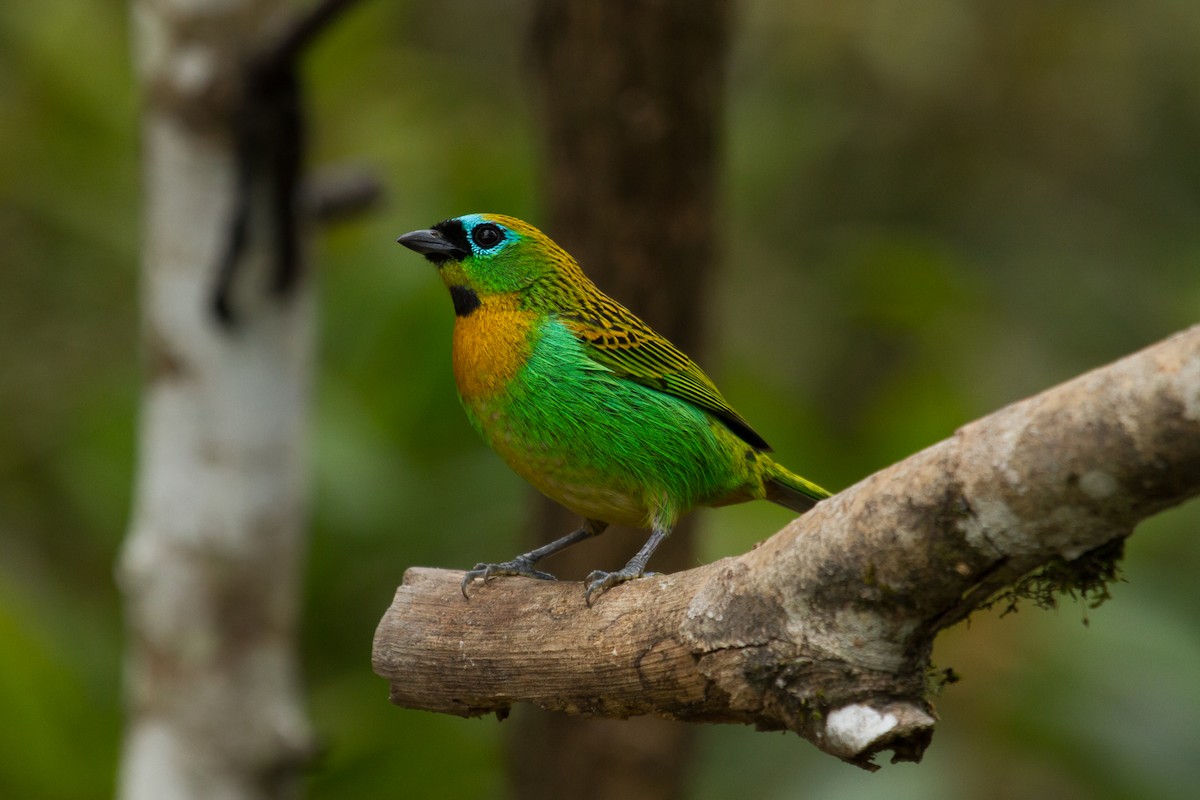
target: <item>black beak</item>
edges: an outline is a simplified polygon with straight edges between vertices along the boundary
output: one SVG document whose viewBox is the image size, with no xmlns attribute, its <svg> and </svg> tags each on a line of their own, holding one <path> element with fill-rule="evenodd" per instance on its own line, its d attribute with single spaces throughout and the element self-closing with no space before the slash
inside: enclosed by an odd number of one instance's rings
<svg viewBox="0 0 1200 800">
<path fill-rule="evenodd" d="M 424 255 L 431 261 L 439 264 L 448 260 L 460 260 L 470 254 L 451 242 L 439 231 L 435 229 L 413 231 L 405 234 L 396 239 L 398 243 L 416 252 Z"/>
</svg>

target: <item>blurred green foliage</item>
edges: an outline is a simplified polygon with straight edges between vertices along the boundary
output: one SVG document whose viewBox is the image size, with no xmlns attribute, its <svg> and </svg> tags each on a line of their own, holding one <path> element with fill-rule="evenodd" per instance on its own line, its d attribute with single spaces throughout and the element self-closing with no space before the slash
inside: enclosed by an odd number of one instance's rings
<svg viewBox="0 0 1200 800">
<path fill-rule="evenodd" d="M 785 463 L 836 489 L 951 433 L 959 424 L 1195 323 L 1200 307 L 1200 7 L 1193 0 L 1014 2 L 745 1 L 729 73 L 724 265 L 711 301 L 708 364 L 735 405 L 771 440 Z M 396 234 L 460 213 L 490 209 L 538 220 L 538 134 L 521 49 L 525 3 L 368 2 L 321 44 L 309 63 L 316 161 L 371 164 L 390 188 L 384 211 L 323 233 L 318 246 L 322 358 L 314 429 L 316 487 L 303 646 L 313 716 L 328 749 L 309 781 L 312 798 L 502 796 L 501 726 L 394 709 L 368 666 L 372 631 L 407 565 L 463 566 L 516 551 L 528 492 L 471 433 L 455 400 L 448 367 L 450 303 L 426 265 L 393 245 Z M 111 573 L 128 517 L 137 407 L 138 110 L 124 4 L 49 0 L 0 4 L 0 712 L 0 797 L 77 798 L 110 796 L 120 737 L 120 608 Z M 1114 600 L 1092 612 L 1067 604 L 1057 612 L 986 613 L 942 637 L 934 659 L 964 676 L 940 701 L 943 722 L 925 761 L 869 775 L 829 759 L 795 738 L 735 728 L 705 728 L 689 796 L 779 798 L 1185 798 L 1200 784 L 1200 600 L 1194 576 L 1200 565 L 1197 503 L 1154 518 L 1133 537 Z M 704 512 L 706 559 L 741 551 L 785 523 L 787 512 L 761 504 Z"/>
</svg>

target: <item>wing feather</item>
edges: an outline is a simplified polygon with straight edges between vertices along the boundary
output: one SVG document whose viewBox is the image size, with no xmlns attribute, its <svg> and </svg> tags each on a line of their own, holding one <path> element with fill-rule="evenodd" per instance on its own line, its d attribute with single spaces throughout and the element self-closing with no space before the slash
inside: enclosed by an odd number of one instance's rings
<svg viewBox="0 0 1200 800">
<path fill-rule="evenodd" d="M 745 442 L 760 451 L 770 451 L 769 445 L 726 401 L 711 379 L 684 353 L 654 331 L 631 312 L 609 298 L 601 297 L 594 306 L 582 306 L 578 311 L 563 314 L 559 317 L 585 347 L 590 357 L 600 365 L 621 377 L 677 397 L 715 416 Z"/>
</svg>

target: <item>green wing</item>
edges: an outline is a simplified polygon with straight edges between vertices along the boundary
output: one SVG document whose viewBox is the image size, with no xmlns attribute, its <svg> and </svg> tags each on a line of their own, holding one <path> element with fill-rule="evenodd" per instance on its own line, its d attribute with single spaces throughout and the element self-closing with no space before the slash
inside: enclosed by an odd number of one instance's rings
<svg viewBox="0 0 1200 800">
<path fill-rule="evenodd" d="M 680 398 L 717 417 L 733 432 L 748 444 L 760 451 L 770 451 L 769 445 L 725 400 L 713 382 L 689 357 L 622 306 L 604 295 L 577 310 L 559 317 L 584 345 L 592 359 L 618 376 Z"/>
</svg>

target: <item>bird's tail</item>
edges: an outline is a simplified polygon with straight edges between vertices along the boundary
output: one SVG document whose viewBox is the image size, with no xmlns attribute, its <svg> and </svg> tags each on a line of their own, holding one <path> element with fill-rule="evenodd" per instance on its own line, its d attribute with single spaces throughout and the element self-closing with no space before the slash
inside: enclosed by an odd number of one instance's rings
<svg viewBox="0 0 1200 800">
<path fill-rule="evenodd" d="M 830 492 L 772 461 L 768 466 L 764 479 L 764 487 L 766 491 L 766 499 L 799 513 L 803 513 L 813 507 L 818 501 L 831 496 Z"/>
</svg>

